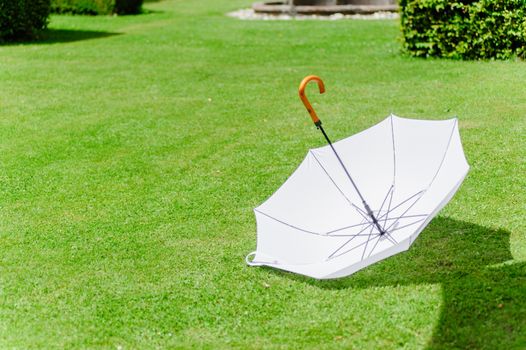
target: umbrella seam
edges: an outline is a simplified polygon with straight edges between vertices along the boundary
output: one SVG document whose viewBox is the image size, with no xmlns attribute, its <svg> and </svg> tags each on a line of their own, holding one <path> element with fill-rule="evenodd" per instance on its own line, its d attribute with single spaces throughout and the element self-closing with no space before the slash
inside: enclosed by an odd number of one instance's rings
<svg viewBox="0 0 526 350">
<path fill-rule="evenodd" d="M 345 194 L 341 189 L 336 183 L 335 181 L 330 175 L 321 162 L 316 156 L 312 150 L 309 150 L 309 154 L 310 152 L 318 164 L 322 169 L 327 176 L 342 195 L 348 202 L 351 206 L 351 207 L 355 208 L 360 215 L 362 215 L 368 222 L 368 218 L 363 215 L 360 211 L 361 209 L 354 204 Z"/>
<path fill-rule="evenodd" d="M 448 151 L 450 146 L 454 131 L 457 124 L 457 119 L 455 119 L 454 122 L 449 138 L 446 148 L 445 148 L 441 162 L 434 176 L 426 188 L 420 192 L 421 194 L 416 200 L 416 201 L 407 208 L 400 216 L 402 217 L 411 209 L 415 206 L 424 195 L 426 192 L 431 186 L 435 180 L 445 160 Z M 389 226 L 386 230 L 387 231 L 392 227 L 397 224 L 399 220 L 397 220 Z"/>
<path fill-rule="evenodd" d="M 301 231 L 311 234 L 317 235 L 320 236 L 325 236 L 325 234 L 320 233 L 306 230 L 295 226 L 278 219 L 271 216 L 259 210 L 255 209 L 253 210 L 263 215 L 280 223 L 295 229 Z"/>
<path fill-rule="evenodd" d="M 396 176 L 396 155 L 395 142 L 394 129 L 393 118 L 393 114 L 391 114 L 390 122 L 391 126 L 392 145 L 393 155 L 393 177 L 392 186 L 394 187 Z"/>
<path fill-rule="evenodd" d="M 455 128 L 457 124 L 457 119 L 455 119 L 449 138 L 448 143 L 443 154 L 443 156 L 439 166 L 436 172 L 431 181 L 427 187 L 427 189 L 429 189 L 435 180 L 438 175 L 444 162 L 451 143 Z"/>
<path fill-rule="evenodd" d="M 354 205 L 354 204 L 345 194 L 342 189 L 338 186 L 334 180 L 329 174 L 325 168 L 321 163 L 320 161 L 312 151 L 313 150 L 309 150 L 309 151 L 316 161 L 333 184 L 347 201 L 350 205 Z"/>
</svg>

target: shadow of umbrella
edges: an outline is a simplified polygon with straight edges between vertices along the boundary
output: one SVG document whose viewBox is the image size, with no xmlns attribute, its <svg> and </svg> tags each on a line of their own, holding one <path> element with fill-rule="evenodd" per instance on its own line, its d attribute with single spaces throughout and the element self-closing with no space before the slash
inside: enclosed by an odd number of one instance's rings
<svg viewBox="0 0 526 350">
<path fill-rule="evenodd" d="M 509 247 L 509 232 L 502 230 L 496 230 L 470 223 L 442 217 L 438 217 L 428 226 L 408 252 L 397 255 L 367 268 L 347 278 L 336 280 L 319 281 L 289 273 L 275 272 L 326 289 L 364 289 L 375 286 L 390 286 L 418 284 L 441 284 L 443 292 L 443 301 L 440 319 L 428 347 L 432 349 L 526 349 L 526 262 L 513 262 Z"/>
</svg>

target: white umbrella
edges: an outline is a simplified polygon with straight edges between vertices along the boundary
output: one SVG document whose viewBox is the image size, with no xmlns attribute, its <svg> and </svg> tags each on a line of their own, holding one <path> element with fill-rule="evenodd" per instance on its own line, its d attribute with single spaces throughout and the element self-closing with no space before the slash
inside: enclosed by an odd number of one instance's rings
<svg viewBox="0 0 526 350">
<path fill-rule="evenodd" d="M 304 94 L 305 87 L 309 81 L 317 81 L 321 92 L 325 92 L 323 82 L 317 76 L 307 76 L 300 85 L 300 96 L 317 127 L 321 130 L 329 145 L 310 150 L 298 168 L 276 192 L 260 206 L 254 209 L 257 222 L 257 250 L 247 256 L 247 263 L 252 266 L 268 266 L 320 279 L 329 279 L 347 276 L 371 264 L 408 249 L 425 227 L 453 196 L 460 186 L 469 169 L 462 147 L 456 118 L 440 121 L 408 119 L 391 115 L 373 127 L 332 144 L 323 129 L 321 123 Z"/>
</svg>

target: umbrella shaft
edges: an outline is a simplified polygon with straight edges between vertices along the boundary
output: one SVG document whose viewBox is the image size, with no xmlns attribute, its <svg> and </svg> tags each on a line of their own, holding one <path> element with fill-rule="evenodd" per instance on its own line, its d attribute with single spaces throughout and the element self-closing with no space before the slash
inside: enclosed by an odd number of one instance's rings
<svg viewBox="0 0 526 350">
<path fill-rule="evenodd" d="M 385 232 L 380 225 L 374 214 L 365 200 L 355 183 L 340 157 L 334 147 L 328 136 L 322 126 L 320 122 L 317 126 L 320 130 L 328 143 L 339 162 L 360 198 L 368 214 L 379 231 L 382 236 Z"/>
<path fill-rule="evenodd" d="M 363 203 L 365 208 L 368 214 L 371 218 L 374 224 L 377 228 L 379 231 L 380 235 L 383 235 L 385 232 L 374 215 L 374 214 L 364 199 Z"/>
</svg>

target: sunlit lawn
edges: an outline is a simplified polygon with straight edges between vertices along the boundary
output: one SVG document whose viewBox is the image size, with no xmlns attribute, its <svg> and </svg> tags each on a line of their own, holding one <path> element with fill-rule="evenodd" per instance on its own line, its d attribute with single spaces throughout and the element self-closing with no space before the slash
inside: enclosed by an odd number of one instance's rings
<svg viewBox="0 0 526 350">
<path fill-rule="evenodd" d="M 50 33 L 42 43 L 0 46 L 0 349 L 80 348 L 137 349 L 162 348 L 346 348 L 365 349 L 424 348 L 525 349 L 526 337 L 526 62 L 468 62 L 414 59 L 400 54 L 398 21 L 315 21 L 269 22 L 242 21 L 224 16 L 226 12 L 251 5 L 245 0 L 183 0 L 147 3 L 148 13 L 132 17 L 51 17 Z M 345 279 L 323 282 L 263 268 L 247 268 L 243 257 L 255 247 L 255 222 L 252 209 L 274 192 L 302 160 L 307 148 L 324 145 L 297 96 L 297 85 L 306 74 L 321 75 L 328 91 L 322 97 L 309 90 L 318 112 L 332 138 L 339 139 L 369 127 L 392 112 L 407 117 L 439 119 L 459 116 L 464 149 L 472 170 L 457 195 L 423 233 L 410 251 L 384 261 Z"/>
</svg>

